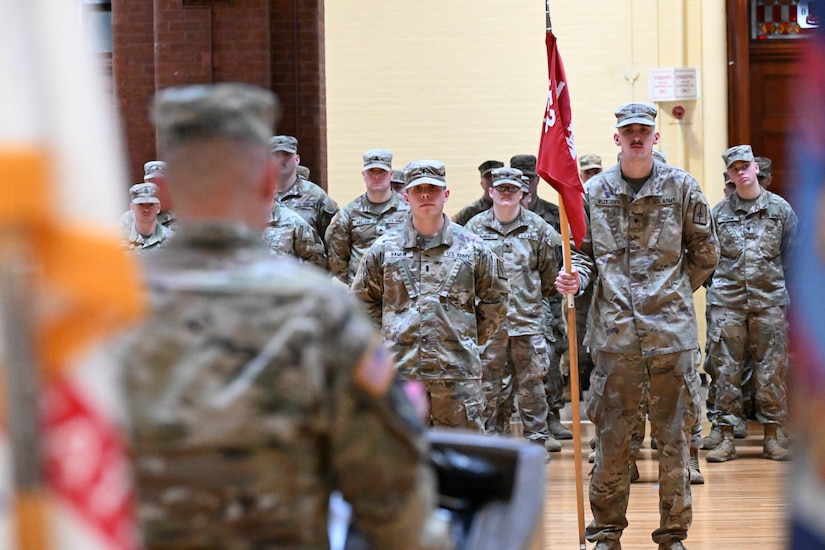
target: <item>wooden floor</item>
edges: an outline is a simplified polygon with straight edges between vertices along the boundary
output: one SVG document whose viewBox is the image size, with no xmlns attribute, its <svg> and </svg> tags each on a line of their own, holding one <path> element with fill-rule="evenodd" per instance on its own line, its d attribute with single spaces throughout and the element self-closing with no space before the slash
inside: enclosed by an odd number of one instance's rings
<svg viewBox="0 0 825 550">
<path fill-rule="evenodd" d="M 786 476 L 790 463 L 777 462 L 760 458 L 762 447 L 762 429 L 758 423 L 750 421 L 747 439 L 736 439 L 738 460 L 713 465 L 704 460 L 705 451 L 700 451 L 700 467 L 706 481 L 704 485 L 692 485 L 693 521 L 685 546 L 690 550 L 715 550 L 724 549 L 747 550 L 780 550 L 786 547 L 785 516 L 788 510 L 784 493 Z M 561 453 L 552 453 L 552 459 L 547 468 L 547 484 L 545 506 L 545 549 L 579 549 L 579 542 L 575 484 L 574 453 L 571 441 L 564 441 Z M 659 526 L 657 468 L 655 454 L 646 439 L 639 461 L 640 481 L 632 484 L 628 512 L 629 525 L 621 540 L 623 550 L 656 549 L 650 534 Z M 583 485 L 585 525 L 591 520 L 587 491 L 591 464 L 587 463 L 592 426 L 585 422 L 582 426 Z M 704 435 L 710 430 L 705 426 Z M 594 545 L 587 542 L 587 549 Z"/>
</svg>

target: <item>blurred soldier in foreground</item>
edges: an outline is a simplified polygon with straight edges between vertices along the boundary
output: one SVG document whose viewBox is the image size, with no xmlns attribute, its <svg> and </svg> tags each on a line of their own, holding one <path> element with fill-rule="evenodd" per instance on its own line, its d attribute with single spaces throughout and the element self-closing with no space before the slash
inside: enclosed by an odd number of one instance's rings
<svg viewBox="0 0 825 550">
<path fill-rule="evenodd" d="M 166 240 L 174 233 L 159 222 L 158 217 L 162 205 L 158 195 L 158 187 L 151 183 L 140 183 L 133 185 L 130 189 L 130 210 L 131 218 L 121 230 L 121 237 L 124 247 L 139 253 L 158 248 L 164 245 Z"/>
<path fill-rule="evenodd" d="M 698 334 L 692 294 L 717 266 L 719 248 L 706 200 L 696 180 L 683 170 L 653 160 L 653 147 L 660 138 L 655 129 L 656 107 L 643 103 L 631 103 L 620 106 L 614 113 L 617 119 L 614 141 L 623 153 L 619 163 L 588 181 L 589 226 L 579 253 L 574 251 L 573 264 L 580 274 L 561 272 L 556 287 L 565 294 L 570 285 L 584 287 L 593 280 L 593 298 L 585 342 L 590 347 L 595 363 L 585 409 L 597 432 L 597 454 L 589 491 L 593 519 L 586 529 L 587 539 L 596 543 L 595 550 L 618 550 L 626 523 L 630 481 L 630 440 L 645 392 L 649 394 L 651 432 L 658 445 L 660 526 L 651 535 L 660 550 L 681 550 L 693 517 L 688 467 L 690 432 L 696 421 L 695 394 L 697 373 L 695 367 Z"/>
<path fill-rule="evenodd" d="M 327 229 L 325 240 L 327 244 L 330 271 L 348 287 L 352 281 L 360 261 L 366 251 L 378 237 L 391 230 L 403 226 L 409 215 L 409 207 L 402 197 L 392 191 L 390 182 L 392 175 L 392 152 L 382 149 L 371 149 L 363 153 L 363 168 L 361 175 L 366 187 L 366 191 L 348 204 L 335 215 Z"/>
<path fill-rule="evenodd" d="M 498 330 L 506 317 L 510 289 L 501 260 L 478 237 L 447 218 L 442 209 L 449 196 L 443 163 L 436 161 L 417 161 L 407 164 L 407 201 L 412 211 L 403 226 L 378 238 L 362 259 L 350 289 L 361 301 L 383 336 L 397 363 L 400 374 L 405 378 L 423 380 L 430 398 L 432 423 L 437 426 L 457 427 L 484 431 L 484 400 L 480 350 Z"/>
<path fill-rule="evenodd" d="M 155 310 L 144 326 L 132 335 L 122 358 L 137 482 L 142 533 L 146 549 L 225 549 L 328 548 L 326 518 L 330 493 L 337 488 L 353 506 L 354 519 L 375 548 L 448 548 L 445 524 L 433 516 L 434 477 L 425 460 L 428 451 L 420 421 L 394 375 L 392 363 L 367 319 L 325 276 L 288 258 L 272 258 L 261 239 L 275 192 L 276 172 L 268 141 L 275 120 L 276 100 L 271 92 L 247 85 L 222 84 L 167 89 L 158 94 L 152 112 L 177 207 L 180 230 L 169 247 L 150 258 L 146 271 Z"/>
</svg>

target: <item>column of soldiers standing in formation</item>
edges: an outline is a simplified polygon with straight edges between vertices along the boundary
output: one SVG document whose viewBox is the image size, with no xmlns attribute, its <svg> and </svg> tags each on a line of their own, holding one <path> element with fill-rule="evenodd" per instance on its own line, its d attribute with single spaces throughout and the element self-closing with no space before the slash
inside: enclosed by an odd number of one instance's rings
<svg viewBox="0 0 825 550">
<path fill-rule="evenodd" d="M 401 379 L 418 381 L 425 391 L 428 424 L 507 436 L 514 413 L 519 415 L 525 439 L 555 453 L 572 434 L 559 417 L 565 402 L 564 379 L 570 368 L 563 312 L 566 296 L 576 296 L 579 370 L 583 377 L 586 413 L 594 425 L 590 499 L 593 518 L 585 533 L 598 550 L 620 549 L 631 480 L 639 479 L 635 464 L 647 416 L 651 426 L 651 445 L 658 448 L 661 526 L 652 535 L 660 549 L 681 549 L 692 519 L 690 483 L 704 483 L 698 464 L 698 448 L 709 449 L 708 463 L 736 459 L 734 438 L 743 435 L 748 414 L 764 425 L 764 458 L 786 461 L 790 456 L 783 430 L 787 414 L 786 377 L 787 365 L 785 261 L 794 244 L 796 217 L 787 202 L 769 191 L 770 160 L 755 158 L 748 144 L 724 151 L 726 198 L 712 210 L 694 177 L 654 154 L 656 108 L 640 102 L 619 106 L 614 141 L 621 149 L 618 163 L 604 171 L 598 155 L 581 156 L 588 231 L 567 272 L 562 267 L 558 206 L 539 198 L 535 155 L 517 154 L 509 162 L 485 161 L 479 167 L 482 196 L 449 219 L 443 211 L 450 194 L 444 163 L 420 159 L 394 171 L 392 152 L 374 148 L 363 153 L 364 193 L 342 208 L 300 171 L 297 139 L 279 134 L 268 140 L 275 199 L 260 237 L 272 256 L 288 255 L 326 270 L 346 286 L 382 339 L 384 349 L 353 371 L 354 380 L 370 395 L 381 396 L 387 392 L 386 365 L 392 365 Z M 153 160 L 145 165 L 145 181 L 130 188 L 131 207 L 121 220 L 124 246 L 141 253 L 172 246 L 194 235 L 173 236 L 176 218 L 166 207 L 177 180 L 167 181 L 165 163 Z M 693 292 L 707 286 L 707 333 L 704 369 L 710 376 L 706 410 L 712 431 L 702 440 L 698 338 Z M 170 117 L 186 100 L 169 95 Z"/>
</svg>

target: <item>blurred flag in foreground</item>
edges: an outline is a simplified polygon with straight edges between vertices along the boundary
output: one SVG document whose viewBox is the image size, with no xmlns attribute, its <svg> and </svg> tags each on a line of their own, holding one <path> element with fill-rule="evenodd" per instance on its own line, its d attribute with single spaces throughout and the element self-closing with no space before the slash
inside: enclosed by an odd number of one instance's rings
<svg viewBox="0 0 825 550">
<path fill-rule="evenodd" d="M 93 344 L 137 318 L 141 308 L 136 268 L 118 246 L 114 222 L 127 205 L 116 131 L 108 118 L 110 106 L 80 40 L 80 2 L 44 0 L 0 0 L 0 217 L 0 312 L 0 363 L 3 418 L 0 435 L 0 549 L 54 549 L 115 550 L 136 548 L 131 502 L 129 468 L 121 438 L 115 426 L 116 407 L 111 366 L 82 359 Z"/>
<path fill-rule="evenodd" d="M 795 550 L 825 549 L 825 427 L 821 421 L 825 416 L 825 324 L 820 316 L 825 302 L 825 28 L 821 27 L 809 42 L 801 67 L 794 105 L 801 130 L 798 140 L 790 146 L 789 157 L 798 169 L 799 179 L 791 183 L 791 201 L 800 219 L 800 242 L 804 243 L 791 265 L 790 274 L 792 303 L 789 307 L 792 349 L 791 364 L 791 411 L 796 445 L 788 496 L 791 504 L 791 547 Z"/>
<path fill-rule="evenodd" d="M 548 63 L 548 93 L 537 160 L 536 172 L 558 192 L 565 208 L 572 236 L 577 246 L 580 246 L 586 231 L 586 226 L 582 196 L 583 190 L 578 170 L 573 132 L 570 99 L 564 68 L 556 43 L 556 38 L 550 30 L 546 35 L 546 43 Z"/>
</svg>

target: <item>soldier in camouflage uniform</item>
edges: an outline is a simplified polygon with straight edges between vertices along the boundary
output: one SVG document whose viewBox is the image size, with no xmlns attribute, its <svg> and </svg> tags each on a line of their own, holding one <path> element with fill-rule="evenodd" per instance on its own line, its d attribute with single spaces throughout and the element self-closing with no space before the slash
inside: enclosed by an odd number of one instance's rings
<svg viewBox="0 0 825 550">
<path fill-rule="evenodd" d="M 364 167 L 361 174 L 366 186 L 366 192 L 348 204 L 335 215 L 327 229 L 325 240 L 327 244 L 330 271 L 347 286 L 351 284 L 360 261 L 366 251 L 377 238 L 387 232 L 403 225 L 408 217 L 409 208 L 404 199 L 391 190 L 390 181 L 392 174 L 392 152 L 382 149 L 370 149 L 363 154 Z"/>
<path fill-rule="evenodd" d="M 432 423 L 437 426 L 460 427 L 483 431 L 484 395 L 482 391 L 482 369 L 480 350 L 499 329 L 506 316 L 510 289 L 501 260 L 475 235 L 449 220 L 442 210 L 449 196 L 443 163 L 436 161 L 415 161 L 407 165 L 407 201 L 412 210 L 403 227 L 380 237 L 364 255 L 349 291 L 364 303 L 368 313 L 379 327 L 403 378 L 423 380 L 430 398 Z"/>
<path fill-rule="evenodd" d="M 247 85 L 222 84 L 168 89 L 160 92 L 152 109 L 162 153 L 167 160 L 180 221 L 179 232 L 171 246 L 148 258 L 147 280 L 154 310 L 125 346 L 122 364 L 144 547 L 149 550 L 196 549 L 327 549 L 327 501 L 336 488 L 352 503 L 355 522 L 367 534 L 373 549 L 445 549 L 451 546 L 445 523 L 434 516 L 435 478 L 426 460 L 428 451 L 422 425 L 393 371 L 393 366 L 369 321 L 326 276 L 290 260 L 271 257 L 260 237 L 275 190 L 268 140 L 274 120 L 275 98 L 269 91 Z"/>
<path fill-rule="evenodd" d="M 158 187 L 151 183 L 140 183 L 133 185 L 130 189 L 130 205 L 131 221 L 121 228 L 121 239 L 124 248 L 134 251 L 139 254 L 162 247 L 166 244 L 166 241 L 174 232 L 158 222 L 158 216 L 161 206 L 161 202 L 158 196 Z"/>
<path fill-rule="evenodd" d="M 491 171 L 496 168 L 504 167 L 503 162 L 495 160 L 487 160 L 480 164 L 478 168 L 480 175 L 480 184 L 483 190 L 481 198 L 466 206 L 452 217 L 452 221 L 463 226 L 473 217 L 477 214 L 487 210 L 492 207 L 492 201 L 490 198 L 489 191 L 492 181 Z"/>
<path fill-rule="evenodd" d="M 596 541 L 596 550 L 620 549 L 620 538 L 627 523 L 626 512 L 629 495 L 630 441 L 645 389 L 650 393 L 649 407 L 653 438 L 657 441 L 659 465 L 660 526 L 652 535 L 660 550 L 681 550 L 693 515 L 688 470 L 690 430 L 696 421 L 695 397 L 696 385 L 695 352 L 699 339 L 692 295 L 717 265 L 719 250 L 706 199 L 695 179 L 681 169 L 653 161 L 652 150 L 660 135 L 655 130 L 656 107 L 641 102 L 619 106 L 614 141 L 622 149 L 622 162 L 588 181 L 589 225 L 580 251 L 572 260 L 579 274 L 560 273 L 556 287 L 564 294 L 572 287 L 585 287 L 592 279 L 594 296 L 585 341 L 594 355 L 595 366 L 586 400 L 586 412 L 595 426 L 599 442 L 589 492 L 593 520 L 586 529 L 587 540 Z"/>
<path fill-rule="evenodd" d="M 271 212 L 269 221 L 263 233 L 263 239 L 269 246 L 270 252 L 275 255 L 285 255 L 292 256 L 325 270 L 327 269 L 327 258 L 322 240 L 315 231 L 301 216 L 276 202 Z"/>
<path fill-rule="evenodd" d="M 775 460 L 788 460 L 791 453 L 778 441 L 777 430 L 787 420 L 787 387 L 788 351 L 786 311 L 789 301 L 785 280 L 787 260 L 794 248 L 798 218 L 786 200 L 761 187 L 757 177 L 759 169 L 749 144 L 730 147 L 722 156 L 737 191 L 714 207 L 713 216 L 716 223 L 721 247 L 721 257 L 708 290 L 709 317 L 708 368 L 713 380 L 716 417 L 723 439 L 706 457 L 707 462 L 723 462 L 736 458 L 733 429 L 743 414 L 742 380 L 744 367 L 749 361 L 752 366 L 756 415 L 764 429 L 763 457 Z"/>
<path fill-rule="evenodd" d="M 406 181 L 406 176 L 403 169 L 392 170 L 392 175 L 390 181 L 392 190 L 398 194 L 399 196 L 403 197 L 405 193 Z"/>
<path fill-rule="evenodd" d="M 561 444 L 557 440 L 572 440 L 572 432 L 560 422 L 560 410 L 565 406 L 564 393 L 564 385 L 560 367 L 561 357 L 566 351 L 568 346 L 564 317 L 562 310 L 562 296 L 556 293 L 542 299 L 545 315 L 544 335 L 547 341 L 548 365 L 545 383 L 548 405 L 548 426 L 551 437 L 548 441 L 548 451 L 561 451 Z M 519 154 L 510 158 L 510 167 L 520 170 L 529 180 L 530 201 L 527 208 L 541 217 L 558 232 L 560 232 L 560 218 L 558 206 L 540 198 L 538 194 L 539 177 L 536 172 L 536 156 L 528 154 Z M 561 246 L 559 246 L 555 256 L 561 259 Z"/>
<path fill-rule="evenodd" d="M 291 209 L 303 217 L 323 240 L 331 220 L 338 211 L 338 205 L 329 197 L 325 191 L 313 182 L 297 177 L 297 167 L 300 162 L 300 157 L 297 152 L 298 142 L 295 137 L 284 135 L 277 135 L 270 139 L 271 151 L 276 160 L 277 170 L 277 183 L 278 187 L 275 199 L 278 203 Z"/>
<path fill-rule="evenodd" d="M 501 333 L 487 344 L 482 355 L 484 388 L 487 401 L 486 423 L 488 431 L 504 434 L 504 426 L 497 423 L 497 408 L 502 399 L 502 382 L 505 374 L 512 375 L 514 390 L 517 395 L 524 437 L 545 446 L 550 436 L 547 425 L 547 403 L 543 380 L 548 364 L 544 327 L 545 312 L 542 306 L 542 298 L 556 292 L 553 285 L 561 264 L 556 252 L 561 244 L 561 238 L 557 231 L 536 214 L 522 207 L 520 201 L 522 193 L 521 171 L 511 168 L 499 168 L 492 171 L 492 186 L 490 192 L 493 202 L 492 208 L 473 217 L 465 227 L 477 235 L 502 259 L 511 289 L 507 318 Z"/>
<path fill-rule="evenodd" d="M 143 181 L 146 183 L 151 183 L 157 186 L 157 196 L 161 203 L 161 210 L 157 217 L 158 222 L 174 232 L 175 227 L 175 215 L 169 210 L 171 203 L 171 198 L 168 191 L 168 186 L 165 175 L 166 165 L 163 161 L 155 160 L 144 163 L 144 174 Z M 125 212 L 120 218 L 118 223 L 121 230 L 125 229 L 134 222 L 134 214 L 131 209 Z"/>
</svg>

